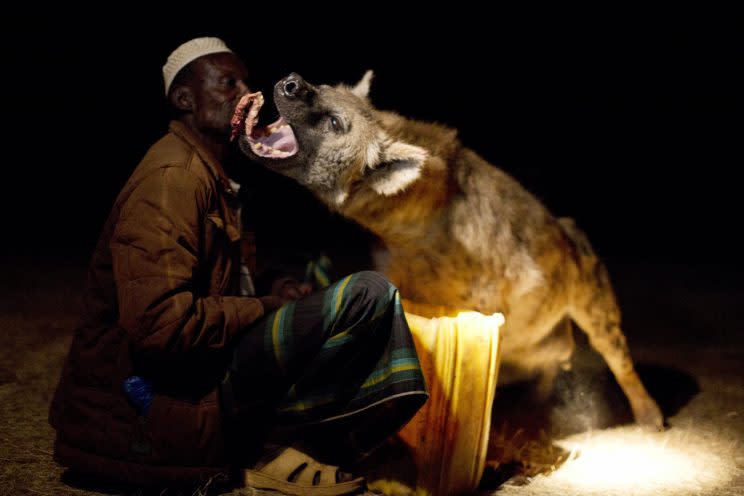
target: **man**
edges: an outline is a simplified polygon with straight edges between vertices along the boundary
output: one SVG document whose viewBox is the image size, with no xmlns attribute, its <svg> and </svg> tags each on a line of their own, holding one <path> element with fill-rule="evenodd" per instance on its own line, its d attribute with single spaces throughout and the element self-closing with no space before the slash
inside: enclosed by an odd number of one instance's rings
<svg viewBox="0 0 744 496">
<path fill-rule="evenodd" d="M 171 485 L 203 482 L 239 463 L 246 483 L 291 494 L 346 494 L 360 490 L 365 482 L 318 461 L 330 456 L 352 457 L 364 454 L 402 427 L 426 400 L 427 392 L 396 290 L 380 273 L 358 272 L 316 293 L 294 279 L 281 276 L 270 285 L 270 294 L 254 296 L 240 262 L 241 215 L 234 170 L 225 167 L 231 148 L 231 121 L 239 99 L 248 92 L 246 67 L 221 39 L 208 37 L 193 39 L 176 48 L 163 68 L 166 95 L 175 115 L 167 135 L 151 147 L 118 196 L 99 239 L 89 269 L 85 308 L 50 409 L 50 422 L 57 432 L 54 457 L 63 466 L 142 484 Z"/>
</svg>

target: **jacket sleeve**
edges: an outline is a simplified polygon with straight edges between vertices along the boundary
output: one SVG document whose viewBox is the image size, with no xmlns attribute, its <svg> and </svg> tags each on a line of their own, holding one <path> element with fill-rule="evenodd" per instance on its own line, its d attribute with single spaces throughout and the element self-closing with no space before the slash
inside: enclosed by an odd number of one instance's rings
<svg viewBox="0 0 744 496">
<path fill-rule="evenodd" d="M 213 295 L 198 298 L 195 294 L 195 278 L 199 271 L 199 246 L 210 194 L 208 186 L 190 171 L 179 168 L 169 167 L 157 171 L 138 184 L 122 206 L 120 217 L 111 239 L 113 271 L 117 286 L 120 324 L 132 336 L 135 346 L 145 350 L 174 353 L 189 352 L 205 352 L 224 349 L 241 330 L 263 315 L 263 306 L 257 298 Z"/>
</svg>

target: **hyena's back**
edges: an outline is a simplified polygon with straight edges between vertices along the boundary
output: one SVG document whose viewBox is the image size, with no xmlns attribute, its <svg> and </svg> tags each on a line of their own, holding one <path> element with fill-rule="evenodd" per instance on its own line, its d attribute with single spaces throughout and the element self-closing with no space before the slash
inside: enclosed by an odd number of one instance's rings
<svg viewBox="0 0 744 496">
<path fill-rule="evenodd" d="M 411 232 L 404 234 L 408 242 L 388 244 L 393 251 L 388 271 L 406 297 L 433 304 L 442 304 L 489 313 L 508 311 L 527 295 L 548 284 L 565 294 L 570 274 L 575 273 L 576 249 L 558 222 L 539 201 L 510 176 L 489 164 L 474 152 L 459 145 L 454 133 L 435 132 L 439 126 L 417 124 L 418 133 L 407 132 L 408 139 L 420 145 L 452 151 L 446 176 L 425 173 L 421 180 L 431 183 L 421 194 L 431 203 L 433 197 L 440 197 L 435 203 L 438 212 L 426 222 L 406 224 Z M 386 223 L 397 223 L 396 216 L 386 216 Z M 410 209 L 415 209 L 421 202 L 406 202 Z M 393 231 L 401 227 L 381 226 L 382 230 Z M 411 214 L 422 217 L 430 215 L 416 212 Z"/>
</svg>

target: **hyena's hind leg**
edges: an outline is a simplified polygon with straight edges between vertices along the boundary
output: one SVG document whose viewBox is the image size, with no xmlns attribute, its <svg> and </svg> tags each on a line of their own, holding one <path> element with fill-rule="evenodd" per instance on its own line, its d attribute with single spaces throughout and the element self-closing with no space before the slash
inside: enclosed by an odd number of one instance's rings
<svg viewBox="0 0 744 496">
<path fill-rule="evenodd" d="M 601 354 L 627 397 L 636 420 L 640 424 L 658 429 L 663 429 L 664 423 L 663 415 L 655 401 L 651 398 L 635 370 L 625 336 L 620 327 L 620 311 L 606 268 L 596 256 L 584 234 L 574 226 L 572 221 L 561 219 L 561 223 L 565 231 L 573 240 L 579 252 L 579 271 L 577 283 L 572 299 L 570 314 L 579 327 L 586 333 L 593 348 Z"/>
</svg>

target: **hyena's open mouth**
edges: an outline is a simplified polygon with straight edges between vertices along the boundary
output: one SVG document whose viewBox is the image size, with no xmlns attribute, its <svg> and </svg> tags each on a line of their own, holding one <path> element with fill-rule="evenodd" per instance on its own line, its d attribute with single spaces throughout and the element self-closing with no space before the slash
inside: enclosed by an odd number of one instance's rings
<svg viewBox="0 0 744 496">
<path fill-rule="evenodd" d="M 270 158 L 287 158 L 296 154 L 299 148 L 298 143 L 291 128 L 280 115 L 278 120 L 262 128 L 256 126 L 259 112 L 264 103 L 264 99 L 261 91 L 243 96 L 236 108 L 231 122 L 232 128 L 231 140 L 235 139 L 242 132 L 252 152 L 261 157 Z"/>
</svg>

